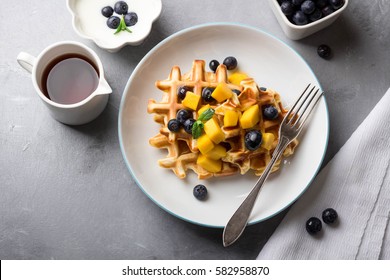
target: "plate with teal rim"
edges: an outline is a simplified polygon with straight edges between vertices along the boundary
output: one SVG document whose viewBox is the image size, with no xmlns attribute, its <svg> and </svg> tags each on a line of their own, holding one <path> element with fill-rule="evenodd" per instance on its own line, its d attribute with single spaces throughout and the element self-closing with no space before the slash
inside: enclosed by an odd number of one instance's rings
<svg viewBox="0 0 390 280">
<path fill-rule="evenodd" d="M 157 161 L 166 156 L 166 149 L 160 150 L 149 145 L 149 139 L 158 133 L 159 125 L 153 121 L 153 115 L 147 113 L 147 105 L 150 98 L 159 101 L 163 93 L 155 87 L 155 81 L 167 79 L 173 65 L 178 65 L 183 73 L 188 72 L 195 58 L 205 60 L 206 64 L 215 59 L 221 62 L 226 56 L 235 56 L 238 61 L 238 70 L 247 73 L 254 78 L 259 86 L 272 88 L 280 94 L 283 103 L 287 108 L 305 88 L 308 83 L 321 87 L 314 73 L 306 62 L 296 51 L 274 36 L 255 28 L 243 25 L 228 23 L 213 23 L 189 28 L 175 33 L 158 44 L 142 59 L 131 75 L 123 93 L 119 111 L 118 130 L 121 150 L 128 169 L 143 192 L 154 202 L 164 210 L 179 218 L 192 223 L 209 227 L 222 228 L 250 191 L 258 177 L 249 174 L 199 180 L 195 173 L 188 169 L 186 179 L 180 179 L 169 169 L 160 168 Z M 272 217 L 287 208 L 303 194 L 317 174 L 323 160 L 328 142 L 329 128 L 328 112 L 325 97 L 322 97 L 299 140 L 299 144 L 292 156 L 282 159 L 281 168 L 269 177 L 260 194 L 249 220 L 249 224 L 254 224 Z M 193 195 L 193 187 L 198 184 L 204 184 L 208 190 L 208 200 L 198 201 Z"/>
</svg>

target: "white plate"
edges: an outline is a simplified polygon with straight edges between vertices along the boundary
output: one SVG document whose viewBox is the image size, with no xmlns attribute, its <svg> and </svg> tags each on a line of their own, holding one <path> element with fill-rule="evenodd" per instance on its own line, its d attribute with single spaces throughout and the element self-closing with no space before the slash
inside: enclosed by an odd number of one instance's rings
<svg viewBox="0 0 390 280">
<path fill-rule="evenodd" d="M 292 49 L 276 38 L 257 29 L 240 25 L 221 23 L 214 23 L 190 28 L 177 33 L 164 40 L 149 52 L 142 60 L 132 74 L 124 91 L 119 112 L 119 137 L 121 149 L 126 163 L 137 183 L 149 198 L 166 211 L 184 220 L 200 225 L 212 227 L 223 227 L 248 193 L 258 178 L 250 174 L 204 180 L 200 181 L 190 169 L 185 180 L 178 179 L 171 170 L 159 167 L 157 160 L 166 156 L 166 150 L 159 150 L 150 146 L 147 139 L 158 133 L 159 125 L 153 122 L 153 116 L 147 113 L 147 104 L 149 97 L 159 101 L 162 94 L 155 86 L 155 81 L 167 78 L 173 65 L 179 65 L 184 73 L 189 71 L 194 59 L 204 59 L 207 65 L 212 58 L 221 61 L 228 56 L 235 56 L 241 69 L 255 78 L 259 85 L 277 90 L 287 105 L 295 100 L 308 83 L 319 85 L 315 75 L 305 61 Z M 300 140 L 295 154 L 291 157 L 287 158 L 279 171 L 271 175 L 262 190 L 250 218 L 250 223 L 254 223 L 270 218 L 292 204 L 307 188 L 320 167 L 326 149 L 329 129 L 328 114 L 325 99 L 322 98 Z M 200 183 L 205 184 L 209 192 L 209 200 L 201 202 L 195 199 L 192 193 L 193 187 Z"/>
</svg>

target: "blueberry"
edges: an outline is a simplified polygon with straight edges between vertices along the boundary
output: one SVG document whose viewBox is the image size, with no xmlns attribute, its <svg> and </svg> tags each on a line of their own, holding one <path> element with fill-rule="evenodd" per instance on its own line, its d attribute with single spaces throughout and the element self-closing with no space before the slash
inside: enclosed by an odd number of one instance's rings
<svg viewBox="0 0 390 280">
<path fill-rule="evenodd" d="M 220 64 L 217 60 L 211 60 L 209 64 L 210 71 L 211 70 L 214 72 L 216 72 L 217 69 Z"/>
<path fill-rule="evenodd" d="M 309 15 L 310 22 L 311 21 L 313 22 L 318 20 L 321 19 L 322 15 L 322 13 L 320 9 L 316 8 L 313 13 Z"/>
<path fill-rule="evenodd" d="M 191 117 L 192 117 L 192 113 L 189 111 L 185 109 L 182 109 L 178 111 L 176 117 L 178 121 L 182 124 L 184 124 L 185 121 Z"/>
<path fill-rule="evenodd" d="M 236 94 L 238 95 L 241 94 L 241 91 L 236 89 L 231 90 Z"/>
<path fill-rule="evenodd" d="M 309 14 L 313 13 L 316 7 L 314 2 L 310 0 L 307 0 L 303 2 L 301 6 L 301 11 L 305 12 L 304 13 L 309 15 Z"/>
<path fill-rule="evenodd" d="M 317 0 L 315 1 L 316 3 L 317 8 L 321 9 L 325 7 L 326 5 L 327 7 L 328 1 L 329 0 Z"/>
<path fill-rule="evenodd" d="M 114 7 L 114 11 L 118 14 L 124 15 L 126 14 L 128 10 L 128 6 L 126 2 L 124 1 L 119 1 L 115 3 Z"/>
<path fill-rule="evenodd" d="M 322 228 L 322 224 L 321 220 L 315 217 L 312 217 L 308 219 L 306 223 L 306 229 L 309 234 L 313 234 L 313 235 L 319 232 Z"/>
<path fill-rule="evenodd" d="M 337 212 L 335 210 L 331 208 L 326 208 L 322 213 L 322 220 L 327 224 L 331 224 L 335 222 L 337 220 L 338 216 Z"/>
<path fill-rule="evenodd" d="M 173 132 L 178 132 L 180 129 L 181 124 L 180 123 L 177 119 L 171 119 L 168 123 L 168 129 Z"/>
<path fill-rule="evenodd" d="M 227 68 L 229 70 L 234 70 L 237 66 L 237 59 L 234 57 L 233 56 L 229 56 L 224 59 L 223 63 Z"/>
<path fill-rule="evenodd" d="M 296 6 L 300 6 L 303 2 L 305 0 L 292 0 L 292 4 Z"/>
<path fill-rule="evenodd" d="M 184 86 L 183 87 L 179 87 L 178 90 L 177 94 L 180 99 L 183 100 L 186 96 L 187 91 L 190 91 L 191 89 L 190 87 Z"/>
<path fill-rule="evenodd" d="M 323 16 L 325 17 L 333 13 L 334 11 L 334 10 L 331 6 L 327 6 L 323 8 L 322 11 Z"/>
<path fill-rule="evenodd" d="M 272 120 L 277 118 L 279 113 L 277 109 L 272 105 L 268 104 L 270 105 L 264 105 L 262 108 L 263 117 L 268 120 Z"/>
<path fill-rule="evenodd" d="M 293 2 L 285 1 L 283 2 L 282 2 L 280 6 L 282 11 L 284 15 L 289 16 L 293 14 L 294 12 L 294 7 L 292 3 Z"/>
<path fill-rule="evenodd" d="M 204 185 L 200 184 L 199 184 L 195 186 L 193 190 L 193 195 L 199 200 L 205 200 L 207 196 L 207 189 Z"/>
<path fill-rule="evenodd" d="M 245 136 L 245 145 L 247 149 L 253 151 L 259 148 L 262 142 L 262 135 L 260 131 L 256 130 L 250 130 L 252 131 L 248 131 Z"/>
<path fill-rule="evenodd" d="M 103 7 L 101 11 L 102 15 L 105 17 L 109 18 L 111 15 L 112 17 L 112 15 L 114 11 L 112 7 L 110 6 L 105 6 L 107 7 Z"/>
<path fill-rule="evenodd" d="M 342 0 L 329 0 L 330 5 L 336 10 L 340 8 L 344 5 L 344 1 Z"/>
<path fill-rule="evenodd" d="M 126 26 L 131 26 L 135 25 L 138 21 L 138 15 L 136 13 L 132 12 L 128 13 L 124 16 L 124 19 Z"/>
<path fill-rule="evenodd" d="M 196 121 L 192 118 L 188 118 L 187 121 L 186 119 L 183 125 L 184 129 L 187 133 L 192 135 L 192 129 L 193 125 L 195 122 Z"/>
<path fill-rule="evenodd" d="M 292 18 L 293 22 L 297 25 L 304 25 L 308 23 L 308 21 L 307 17 L 301 10 L 295 12 Z"/>
<path fill-rule="evenodd" d="M 331 57 L 331 48 L 328 46 L 324 44 L 320 45 L 317 49 L 317 52 L 319 56 L 325 59 L 327 59 Z"/>
<path fill-rule="evenodd" d="M 267 89 L 266 87 L 260 87 L 259 90 L 264 92 L 268 90 Z"/>
<path fill-rule="evenodd" d="M 120 18 L 116 16 L 112 16 L 108 18 L 107 22 L 107 26 L 112 29 L 114 29 L 118 28 L 118 27 L 120 23 Z"/>
<path fill-rule="evenodd" d="M 210 103 L 216 100 L 211 96 L 214 90 L 214 88 L 207 87 L 202 90 L 202 98 L 206 103 Z"/>
</svg>

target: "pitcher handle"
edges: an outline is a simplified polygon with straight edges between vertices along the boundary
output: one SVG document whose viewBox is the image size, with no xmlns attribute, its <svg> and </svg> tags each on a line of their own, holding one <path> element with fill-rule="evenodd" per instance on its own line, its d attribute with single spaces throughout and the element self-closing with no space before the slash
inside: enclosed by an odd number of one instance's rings
<svg viewBox="0 0 390 280">
<path fill-rule="evenodd" d="M 32 70 L 34 65 L 36 61 L 36 58 L 33 56 L 25 52 L 20 52 L 17 57 L 17 60 L 20 65 L 27 71 L 32 74 Z"/>
</svg>

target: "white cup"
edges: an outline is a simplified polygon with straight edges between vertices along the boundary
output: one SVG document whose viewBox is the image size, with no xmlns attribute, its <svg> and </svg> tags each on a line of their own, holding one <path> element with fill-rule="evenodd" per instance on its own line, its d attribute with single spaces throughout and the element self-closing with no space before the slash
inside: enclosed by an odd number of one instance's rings
<svg viewBox="0 0 390 280">
<path fill-rule="evenodd" d="M 40 98 L 48 108 L 50 113 L 56 120 L 69 125 L 79 125 L 87 123 L 91 121 L 101 114 L 107 104 L 109 95 L 113 91 L 105 79 L 102 64 L 96 53 L 91 49 L 81 43 L 70 41 L 62 41 L 49 46 L 45 49 L 36 57 L 24 52 L 19 53 L 17 60 L 20 65 L 26 70 L 32 74 L 32 79 L 33 85 Z M 72 54 L 85 57 L 95 65 L 99 78 L 97 88 L 86 98 L 74 104 L 63 104 L 55 102 L 45 95 L 42 83 L 44 71 L 52 62 L 61 57 Z"/>
</svg>

